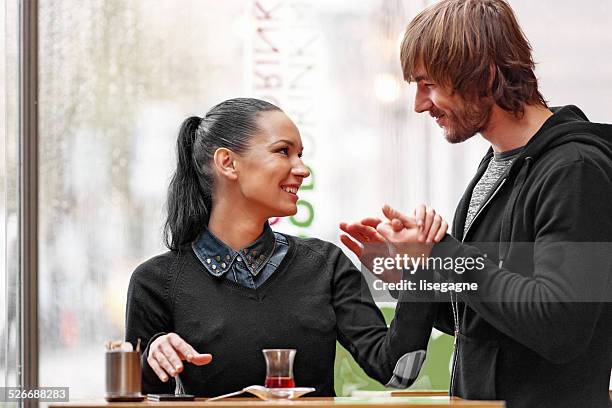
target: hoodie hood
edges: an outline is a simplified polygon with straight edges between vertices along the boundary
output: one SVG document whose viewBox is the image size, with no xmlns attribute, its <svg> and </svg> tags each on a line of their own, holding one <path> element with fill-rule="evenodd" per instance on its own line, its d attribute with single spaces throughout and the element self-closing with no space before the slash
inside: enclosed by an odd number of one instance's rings
<svg viewBox="0 0 612 408">
<path fill-rule="evenodd" d="M 521 156 L 526 157 L 530 157 L 535 160 L 544 153 L 549 150 L 560 145 L 571 142 L 578 142 L 595 146 L 612 159 L 612 125 L 596 123 L 590 122 L 584 113 L 577 107 L 573 105 L 569 105 L 562 107 L 555 107 L 551 108 L 553 114 L 530 140 Z"/>
</svg>

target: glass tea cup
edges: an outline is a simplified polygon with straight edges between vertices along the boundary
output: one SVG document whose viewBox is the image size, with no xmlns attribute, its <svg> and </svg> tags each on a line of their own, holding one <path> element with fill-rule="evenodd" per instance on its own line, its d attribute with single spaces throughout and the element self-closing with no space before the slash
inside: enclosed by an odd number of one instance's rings
<svg viewBox="0 0 612 408">
<path fill-rule="evenodd" d="M 296 351 L 295 349 L 264 349 L 263 352 L 266 363 L 266 371 L 265 388 L 295 388 L 295 382 L 293 376 L 293 364 Z"/>
</svg>

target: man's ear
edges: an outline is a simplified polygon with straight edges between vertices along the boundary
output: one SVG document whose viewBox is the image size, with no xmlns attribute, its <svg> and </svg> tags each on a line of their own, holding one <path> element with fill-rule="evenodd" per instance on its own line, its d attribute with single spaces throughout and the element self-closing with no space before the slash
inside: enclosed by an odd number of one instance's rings
<svg viewBox="0 0 612 408">
<path fill-rule="evenodd" d="M 222 177 L 226 177 L 231 180 L 236 180 L 238 176 L 236 171 L 235 154 L 230 150 L 226 148 L 218 148 L 215 152 L 213 157 L 213 161 L 218 173 Z"/>
</svg>

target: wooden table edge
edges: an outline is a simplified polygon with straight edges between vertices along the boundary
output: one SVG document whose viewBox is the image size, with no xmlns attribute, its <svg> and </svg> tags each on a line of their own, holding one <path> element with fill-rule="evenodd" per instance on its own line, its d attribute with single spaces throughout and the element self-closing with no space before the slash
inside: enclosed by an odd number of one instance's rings
<svg viewBox="0 0 612 408">
<path fill-rule="evenodd" d="M 434 401 L 430 402 L 415 401 L 414 403 L 403 401 L 399 398 L 395 401 L 383 397 L 379 403 L 374 397 L 369 401 L 363 401 L 363 398 L 355 397 L 354 403 L 347 399 L 337 400 L 331 397 L 303 398 L 293 401 L 285 400 L 265 401 L 249 398 L 234 398 L 206 403 L 206 398 L 198 398 L 194 401 L 178 401 L 156 402 L 146 400 L 142 402 L 107 402 L 103 399 L 87 399 L 58 403 L 49 403 L 48 408 L 93 408 L 104 407 L 127 408 L 150 407 L 170 407 L 183 408 L 204 407 L 235 408 L 295 408 L 318 407 L 355 408 L 380 407 L 387 407 L 391 408 L 400 407 L 431 408 L 463 407 L 476 408 L 500 408 L 505 406 L 504 401 L 481 401 L 453 399 L 438 403 Z M 419 398 L 428 396 L 416 395 L 411 395 Z"/>
</svg>

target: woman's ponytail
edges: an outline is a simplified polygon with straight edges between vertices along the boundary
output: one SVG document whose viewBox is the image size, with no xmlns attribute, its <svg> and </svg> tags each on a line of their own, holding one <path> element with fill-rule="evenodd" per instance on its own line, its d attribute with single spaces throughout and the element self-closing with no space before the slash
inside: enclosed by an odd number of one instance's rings
<svg viewBox="0 0 612 408">
<path fill-rule="evenodd" d="M 167 217 L 164 227 L 164 243 L 171 250 L 177 250 L 182 246 L 193 241 L 207 224 L 212 204 L 210 185 L 205 189 L 201 186 L 202 181 L 197 169 L 194 157 L 194 146 L 197 141 L 197 133 L 202 119 L 195 115 L 184 120 L 181 126 L 177 142 L 177 167 L 169 185 L 167 203 Z"/>
</svg>

